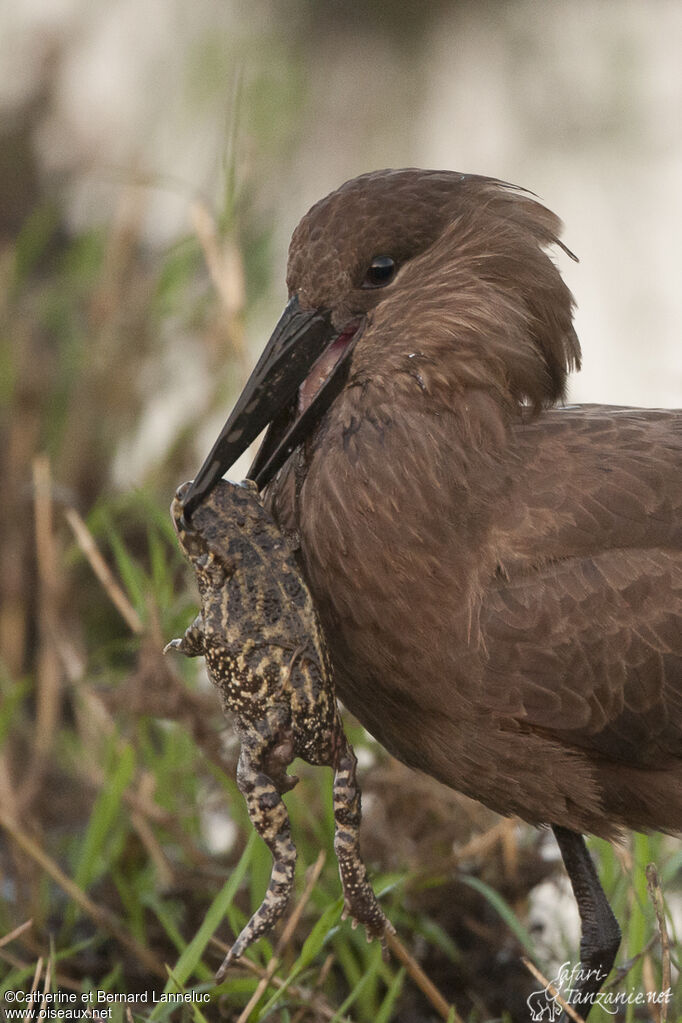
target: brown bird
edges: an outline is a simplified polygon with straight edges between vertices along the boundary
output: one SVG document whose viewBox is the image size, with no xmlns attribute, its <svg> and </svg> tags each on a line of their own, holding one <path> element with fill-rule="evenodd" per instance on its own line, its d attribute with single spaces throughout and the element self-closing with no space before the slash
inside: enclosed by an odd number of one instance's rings
<svg viewBox="0 0 682 1023">
<path fill-rule="evenodd" d="M 588 832 L 612 840 L 624 829 L 678 831 L 682 819 L 682 412 L 587 405 L 562 407 L 567 375 L 581 360 L 572 322 L 572 297 L 546 250 L 559 242 L 560 220 L 521 189 L 485 177 L 411 169 L 367 174 L 348 182 L 310 209 L 293 234 L 288 265 L 289 304 L 184 504 L 187 517 L 258 433 L 271 423 L 251 473 L 266 493 L 277 520 L 295 545 L 326 630 L 340 698 L 392 755 L 496 810 L 553 827 L 583 920 L 578 1011 L 586 1015 L 619 947 L 620 933 L 581 835 Z"/>
</svg>

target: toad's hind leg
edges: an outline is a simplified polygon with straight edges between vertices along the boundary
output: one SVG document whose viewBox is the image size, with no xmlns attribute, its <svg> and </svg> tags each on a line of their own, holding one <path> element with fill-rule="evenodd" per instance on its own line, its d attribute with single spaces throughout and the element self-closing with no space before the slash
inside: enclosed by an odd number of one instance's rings
<svg viewBox="0 0 682 1023">
<path fill-rule="evenodd" d="M 256 831 L 265 841 L 273 856 L 273 865 L 269 884 L 262 903 L 239 935 L 216 974 L 217 982 L 223 977 L 231 963 L 241 957 L 247 948 L 261 936 L 269 931 L 285 911 L 293 888 L 296 857 L 296 849 L 291 838 L 289 816 L 279 793 L 295 784 L 296 779 L 286 776 L 282 765 L 271 773 L 277 778 L 277 783 L 262 770 L 264 761 L 270 766 L 273 754 L 268 759 L 267 752 L 271 744 L 250 736 L 244 739 L 237 769 L 237 783 L 245 798 L 250 819 Z"/>
<path fill-rule="evenodd" d="M 344 917 L 350 915 L 355 921 L 365 925 L 368 939 L 379 937 L 385 940 L 385 933 L 394 931 L 379 905 L 368 878 L 366 869 L 361 857 L 359 843 L 359 832 L 361 820 L 361 798 L 356 776 L 357 760 L 349 744 L 345 742 L 340 749 L 336 765 L 333 792 L 335 827 L 334 847 L 338 862 L 344 895 Z"/>
</svg>

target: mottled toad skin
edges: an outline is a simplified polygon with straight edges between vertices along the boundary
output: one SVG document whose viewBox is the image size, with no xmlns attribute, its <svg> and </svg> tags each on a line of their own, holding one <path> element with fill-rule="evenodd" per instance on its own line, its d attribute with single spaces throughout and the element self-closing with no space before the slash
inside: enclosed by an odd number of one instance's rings
<svg viewBox="0 0 682 1023">
<path fill-rule="evenodd" d="M 334 769 L 335 848 L 344 892 L 345 914 L 366 926 L 368 937 L 382 937 L 390 926 L 374 896 L 359 851 L 360 793 L 356 778 L 356 759 L 344 733 L 337 709 L 328 654 L 312 599 L 294 558 L 276 524 L 263 507 L 254 484 L 247 480 L 242 486 L 221 481 L 192 515 L 191 524 L 184 520 L 182 502 L 190 484 L 181 485 L 170 508 L 181 549 L 196 571 L 202 610 L 182 637 L 167 645 L 189 656 L 205 656 L 210 677 L 220 692 L 224 708 L 234 714 L 241 748 L 236 778 L 254 827 L 270 848 L 274 861 L 270 882 L 263 902 L 236 940 L 218 972 L 217 979 L 259 937 L 269 930 L 285 910 L 293 886 L 296 851 L 291 838 L 289 818 L 281 796 L 298 782 L 285 772 L 296 756 L 314 765 L 328 765 Z"/>
</svg>

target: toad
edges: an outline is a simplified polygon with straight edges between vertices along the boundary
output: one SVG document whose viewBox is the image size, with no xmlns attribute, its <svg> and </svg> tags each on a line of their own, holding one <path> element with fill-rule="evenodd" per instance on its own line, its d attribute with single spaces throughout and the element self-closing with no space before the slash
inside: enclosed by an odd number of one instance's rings
<svg viewBox="0 0 682 1023">
<path fill-rule="evenodd" d="M 274 860 L 270 880 L 263 902 L 238 936 L 216 975 L 217 981 L 256 939 L 268 932 L 285 911 L 293 886 L 296 850 L 291 837 L 289 817 L 281 795 L 296 786 L 298 779 L 286 772 L 296 756 L 313 765 L 331 766 L 334 771 L 333 800 L 335 824 L 334 844 L 344 895 L 344 915 L 365 926 L 368 938 L 384 937 L 391 927 L 377 901 L 360 854 L 361 797 L 356 775 L 356 757 L 345 735 L 336 703 L 331 666 L 323 634 L 309 590 L 283 535 L 262 504 L 256 485 L 249 480 L 239 485 L 222 480 L 193 513 L 189 524 L 183 515 L 183 499 L 191 484 L 182 484 L 171 505 L 171 515 L 181 549 L 195 570 L 202 609 L 181 639 L 174 639 L 166 646 L 190 656 L 205 656 L 209 676 L 219 691 L 224 709 L 234 714 L 240 747 L 236 781 L 245 798 L 251 823 L 268 846 Z"/>
</svg>

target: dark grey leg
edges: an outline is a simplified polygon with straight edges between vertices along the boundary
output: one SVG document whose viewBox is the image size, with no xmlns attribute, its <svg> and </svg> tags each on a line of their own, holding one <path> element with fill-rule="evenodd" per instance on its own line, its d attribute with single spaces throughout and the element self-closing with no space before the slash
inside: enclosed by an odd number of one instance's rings
<svg viewBox="0 0 682 1023">
<path fill-rule="evenodd" d="M 573 988 L 573 997 L 569 998 L 564 990 L 560 993 L 582 1017 L 586 1018 L 592 1006 L 595 996 L 602 986 L 613 965 L 621 940 L 620 928 L 608 903 L 582 835 L 559 826 L 552 826 L 578 906 L 582 927 L 580 972 Z"/>
</svg>

